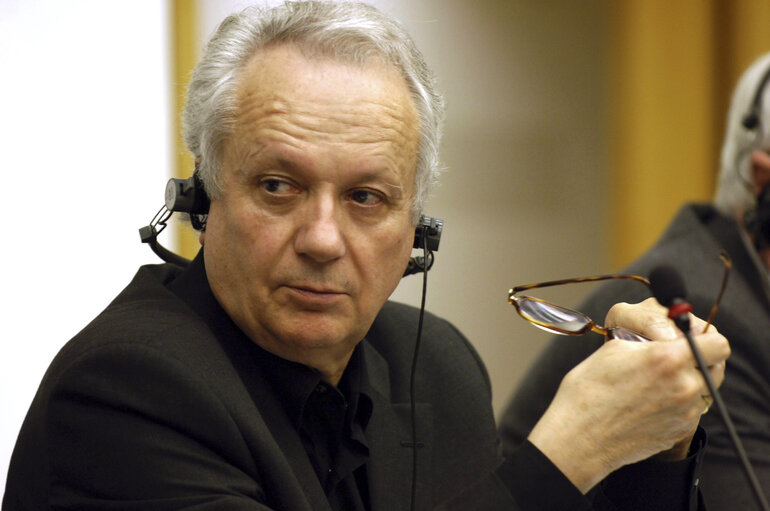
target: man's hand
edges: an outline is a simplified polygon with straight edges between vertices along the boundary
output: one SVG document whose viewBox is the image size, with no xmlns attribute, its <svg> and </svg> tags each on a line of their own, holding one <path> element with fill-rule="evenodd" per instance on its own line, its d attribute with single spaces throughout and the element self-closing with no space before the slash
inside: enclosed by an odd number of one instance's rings
<svg viewBox="0 0 770 511">
<path fill-rule="evenodd" d="M 617 340 L 609 341 L 565 376 L 553 401 L 528 438 L 584 493 L 616 469 L 659 453 L 664 460 L 684 457 L 705 406 L 703 397 L 709 393 L 686 340 L 666 315 L 666 310 L 651 298 L 639 304 L 617 304 L 607 313 L 606 326 L 622 326 L 643 334 L 657 342 L 642 343 Z M 692 332 L 715 382 L 720 386 L 724 376 L 725 360 L 731 355 L 728 341 L 711 326 L 706 334 L 701 334 L 706 322 L 691 316 Z"/>
</svg>

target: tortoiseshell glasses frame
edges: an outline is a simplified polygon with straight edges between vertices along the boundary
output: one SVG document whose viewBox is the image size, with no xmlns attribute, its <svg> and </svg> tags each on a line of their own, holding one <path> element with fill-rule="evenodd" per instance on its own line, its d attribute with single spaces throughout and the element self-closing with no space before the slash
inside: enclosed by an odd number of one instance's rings
<svg viewBox="0 0 770 511">
<path fill-rule="evenodd" d="M 508 293 L 508 302 L 515 307 L 520 316 L 535 326 L 550 332 L 563 335 L 580 336 L 592 331 L 603 335 L 608 339 L 618 339 L 641 342 L 652 340 L 635 331 L 622 327 L 603 327 L 584 314 L 575 310 L 559 306 L 538 298 L 518 294 L 522 292 L 534 289 L 577 283 L 592 282 L 622 279 L 636 281 L 645 285 L 651 290 L 650 283 L 647 278 L 639 275 L 612 274 L 550 281 L 533 284 L 522 285 L 511 288 Z M 712 307 L 703 332 L 711 325 L 716 314 L 726 286 L 732 264 L 731 259 L 725 251 L 721 251 L 719 255 L 724 267 L 724 271 L 718 295 Z"/>
</svg>

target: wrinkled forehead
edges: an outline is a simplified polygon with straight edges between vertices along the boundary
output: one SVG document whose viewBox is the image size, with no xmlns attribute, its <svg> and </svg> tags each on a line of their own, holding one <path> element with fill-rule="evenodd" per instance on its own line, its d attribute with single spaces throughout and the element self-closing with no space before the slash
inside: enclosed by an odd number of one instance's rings
<svg viewBox="0 0 770 511">
<path fill-rule="evenodd" d="M 381 53 L 372 49 L 357 51 L 340 51 L 313 46 L 301 41 L 287 41 L 285 42 L 273 42 L 261 48 L 256 49 L 246 60 L 240 71 L 241 76 L 249 68 L 258 63 L 271 59 L 280 59 L 285 62 L 301 60 L 307 63 L 328 64 L 360 70 L 372 70 L 388 74 L 391 79 L 402 84 L 412 104 L 414 100 L 411 96 L 411 88 L 402 67 Z"/>
<path fill-rule="evenodd" d="M 283 45 L 264 50 L 254 55 L 244 68 L 237 89 L 235 109 L 231 134 L 238 140 L 248 140 L 257 145 L 273 139 L 291 140 L 291 145 L 312 143 L 328 145 L 336 145 L 354 142 L 346 148 L 356 147 L 364 155 L 379 154 L 395 166 L 413 177 L 416 169 L 419 140 L 419 118 L 407 85 L 397 70 L 381 61 L 372 61 L 363 66 L 345 64 L 323 57 L 313 60 L 307 58 L 294 47 Z M 225 141 L 225 147 L 233 145 Z"/>
<path fill-rule="evenodd" d="M 341 62 L 324 55 L 308 57 L 296 45 L 282 44 L 268 47 L 256 52 L 242 68 L 237 84 L 234 114 L 242 114 L 245 107 L 255 102 L 272 101 L 275 108 L 287 107 L 286 102 L 292 102 L 301 108 L 304 104 L 325 105 L 342 110 L 329 112 L 330 118 L 337 114 L 345 114 L 345 107 L 365 114 L 369 110 L 379 114 L 382 121 L 390 121 L 418 135 L 420 121 L 416 106 L 407 83 L 397 68 L 379 58 L 374 58 L 362 63 Z M 366 126 L 365 116 L 360 122 Z"/>
</svg>

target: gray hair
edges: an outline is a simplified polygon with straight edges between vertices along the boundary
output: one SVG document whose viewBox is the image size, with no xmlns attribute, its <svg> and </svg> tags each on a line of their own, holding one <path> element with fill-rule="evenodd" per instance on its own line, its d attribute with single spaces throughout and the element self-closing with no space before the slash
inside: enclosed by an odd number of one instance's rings
<svg viewBox="0 0 770 511">
<path fill-rule="evenodd" d="M 725 136 L 722 149 L 719 181 L 714 201 L 716 208 L 726 215 L 734 216 L 756 205 L 756 198 L 753 188 L 753 177 L 750 167 L 750 157 L 752 152 L 756 150 L 770 151 L 770 84 L 766 84 L 760 100 L 759 123 L 753 131 L 743 126 L 743 119 L 750 111 L 761 80 L 770 67 L 770 53 L 766 53 L 755 61 L 744 73 L 740 79 L 733 94 L 727 119 Z"/>
<path fill-rule="evenodd" d="M 379 58 L 398 69 L 407 83 L 420 119 L 420 138 L 415 179 L 415 192 L 412 205 L 413 221 L 417 221 L 431 187 L 437 180 L 440 170 L 438 154 L 444 114 L 444 102 L 435 85 L 435 78 L 409 35 L 400 23 L 369 5 L 357 3 L 335 3 L 323 1 L 297 1 L 270 8 L 250 7 L 228 17 L 221 23 L 207 44 L 189 83 L 183 118 L 183 131 L 187 146 L 195 158 L 198 173 L 209 196 L 214 199 L 220 195 L 219 169 L 222 159 L 222 143 L 231 134 L 236 108 L 234 97 L 240 70 L 257 51 L 271 44 L 292 42 L 311 55 L 322 55 L 346 63 L 362 65 L 373 58 Z"/>
</svg>

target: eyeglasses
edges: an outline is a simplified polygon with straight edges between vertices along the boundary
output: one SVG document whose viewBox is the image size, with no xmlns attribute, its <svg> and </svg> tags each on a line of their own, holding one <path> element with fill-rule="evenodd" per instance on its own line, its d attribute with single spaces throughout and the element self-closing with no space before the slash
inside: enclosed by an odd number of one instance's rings
<svg viewBox="0 0 770 511">
<path fill-rule="evenodd" d="M 652 340 L 647 337 L 635 331 L 622 327 L 605 327 L 598 324 L 583 313 L 567 308 L 556 305 L 541 299 L 525 295 L 519 296 L 520 292 L 534 289 L 575 283 L 592 282 L 607 280 L 630 280 L 639 282 L 647 286 L 651 290 L 650 282 L 647 278 L 637 275 L 604 275 L 587 277 L 558 280 L 519 286 L 510 289 L 508 293 L 508 302 L 515 307 L 520 316 L 535 326 L 549 332 L 563 335 L 580 336 L 592 331 L 603 335 L 608 339 L 617 339 L 640 342 L 646 342 Z M 726 251 L 721 251 L 719 256 L 724 266 L 724 271 L 719 292 L 710 312 L 706 325 L 703 331 L 707 331 L 715 316 L 726 286 L 732 263 Z"/>
</svg>

